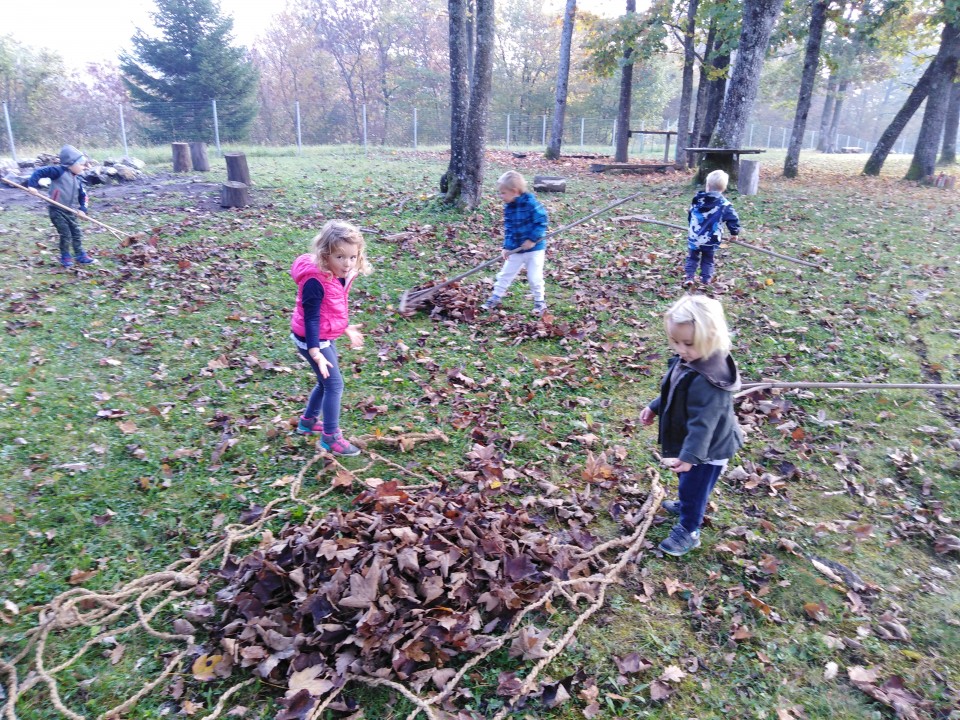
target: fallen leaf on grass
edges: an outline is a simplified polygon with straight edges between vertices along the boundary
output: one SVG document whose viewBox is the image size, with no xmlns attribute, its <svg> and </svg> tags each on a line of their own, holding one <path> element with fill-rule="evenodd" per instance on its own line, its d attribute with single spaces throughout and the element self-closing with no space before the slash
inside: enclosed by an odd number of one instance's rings
<svg viewBox="0 0 960 720">
<path fill-rule="evenodd" d="M 949 552 L 955 552 L 960 553 L 960 537 L 953 535 L 943 535 L 936 538 L 934 542 L 934 550 L 941 555 Z"/>
<path fill-rule="evenodd" d="M 830 680 L 834 679 L 837 675 L 839 667 L 836 662 L 830 661 L 825 666 L 823 674 L 823 678 L 826 680 Z"/>
<path fill-rule="evenodd" d="M 515 638 L 511 644 L 509 655 L 511 657 L 516 657 L 520 656 L 522 660 L 529 660 L 540 659 L 547 656 L 547 652 L 545 648 L 545 643 L 550 633 L 549 628 L 546 628 L 538 633 L 535 627 L 528 626 L 521 629 L 517 638 Z"/>
<path fill-rule="evenodd" d="M 67 582 L 72 585 L 77 585 L 81 584 L 98 573 L 98 570 L 93 570 L 83 571 L 76 569 L 72 571 Z"/>
<path fill-rule="evenodd" d="M 803 605 L 803 609 L 810 619 L 819 622 L 823 622 L 827 620 L 828 614 L 828 609 L 826 605 L 822 602 L 808 602 Z"/>
</svg>

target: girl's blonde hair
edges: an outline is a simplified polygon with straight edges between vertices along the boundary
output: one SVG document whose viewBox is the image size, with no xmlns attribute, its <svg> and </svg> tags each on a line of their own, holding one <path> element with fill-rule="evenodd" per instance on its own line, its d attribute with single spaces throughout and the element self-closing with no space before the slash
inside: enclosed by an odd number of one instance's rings
<svg viewBox="0 0 960 720">
<path fill-rule="evenodd" d="M 511 170 L 504 173 L 497 181 L 497 189 L 507 188 L 523 195 L 527 190 L 527 183 L 525 179 L 519 172 Z"/>
<path fill-rule="evenodd" d="M 366 257 L 364 236 L 357 227 L 347 222 L 338 220 L 331 220 L 324 225 L 320 233 L 313 238 L 310 245 L 314 263 L 323 272 L 329 273 L 329 258 L 337 250 L 344 246 L 356 247 L 358 256 L 356 270 L 359 274 L 366 275 L 372 273 L 372 268 Z"/>
<path fill-rule="evenodd" d="M 691 324 L 693 328 L 693 347 L 704 359 L 717 352 L 729 353 L 731 345 L 729 331 L 722 305 L 719 301 L 702 295 L 685 295 L 671 306 L 664 314 L 665 328 L 669 336 L 671 324 Z"/>
</svg>

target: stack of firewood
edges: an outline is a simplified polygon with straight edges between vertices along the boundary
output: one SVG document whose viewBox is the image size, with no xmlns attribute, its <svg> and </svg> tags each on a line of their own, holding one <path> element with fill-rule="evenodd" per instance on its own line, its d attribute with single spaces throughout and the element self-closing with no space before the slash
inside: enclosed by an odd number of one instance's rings
<svg viewBox="0 0 960 720">
<path fill-rule="evenodd" d="M 82 175 L 85 181 L 92 185 L 136 181 L 144 177 L 143 169 L 146 163 L 136 158 L 125 157 L 118 159 L 106 159 L 101 162 L 90 158 Z M 25 185 L 29 177 L 36 168 L 59 163 L 59 156 L 47 153 L 40 153 L 34 158 L 20 160 L 16 163 L 8 160 L 0 160 L 0 177 Z"/>
</svg>

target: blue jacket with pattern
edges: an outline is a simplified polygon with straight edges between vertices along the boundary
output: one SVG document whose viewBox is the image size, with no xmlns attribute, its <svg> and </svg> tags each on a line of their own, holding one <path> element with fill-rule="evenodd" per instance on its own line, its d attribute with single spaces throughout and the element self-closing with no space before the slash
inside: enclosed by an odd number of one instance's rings
<svg viewBox="0 0 960 720">
<path fill-rule="evenodd" d="M 546 210 L 531 193 L 527 192 L 520 195 L 511 202 L 504 205 L 504 239 L 503 248 L 507 250 L 514 250 L 519 247 L 527 240 L 535 241 L 536 245 L 525 252 L 529 252 L 546 249 L 546 242 L 544 236 L 547 230 L 548 218 Z"/>
<path fill-rule="evenodd" d="M 688 249 L 693 250 L 706 246 L 711 247 L 719 247 L 722 237 L 721 223 L 725 222 L 729 231 L 732 236 L 737 236 L 740 231 L 740 222 L 737 213 L 730 202 L 720 192 L 714 191 L 709 192 L 699 191 L 693 199 L 688 215 Z"/>
</svg>

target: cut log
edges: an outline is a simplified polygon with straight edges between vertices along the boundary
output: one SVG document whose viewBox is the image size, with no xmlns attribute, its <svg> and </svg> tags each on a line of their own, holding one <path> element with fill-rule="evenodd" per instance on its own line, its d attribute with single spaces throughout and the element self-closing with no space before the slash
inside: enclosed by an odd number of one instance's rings
<svg viewBox="0 0 960 720">
<path fill-rule="evenodd" d="M 739 179 L 738 190 L 741 195 L 756 195 L 759 187 L 759 178 L 760 162 L 756 160 L 748 160 L 742 159 L 739 164 Z"/>
<path fill-rule="evenodd" d="M 210 169 L 206 146 L 204 142 L 191 142 L 189 143 L 192 166 L 194 171 L 206 172 Z"/>
<path fill-rule="evenodd" d="M 564 193 L 566 188 L 565 178 L 557 176 L 547 176 L 535 175 L 533 182 L 533 187 L 536 192 L 557 192 Z"/>
<path fill-rule="evenodd" d="M 589 168 L 591 172 L 601 173 L 605 172 L 616 171 L 630 173 L 640 173 L 665 172 L 676 167 L 673 163 L 654 163 L 632 164 L 612 164 L 592 163 Z"/>
<path fill-rule="evenodd" d="M 224 156 L 226 163 L 228 180 L 243 183 L 249 187 L 252 184 L 246 158 L 244 153 L 235 152 L 233 153 L 225 153 Z"/>
<path fill-rule="evenodd" d="M 191 168 L 190 153 L 190 149 L 188 143 L 182 142 L 175 142 L 171 144 L 172 152 L 173 172 L 189 172 Z"/>
<path fill-rule="evenodd" d="M 249 191 L 248 186 L 244 183 L 233 181 L 228 181 L 221 184 L 221 196 L 220 205 L 223 207 L 244 207 L 249 205 Z"/>
</svg>

